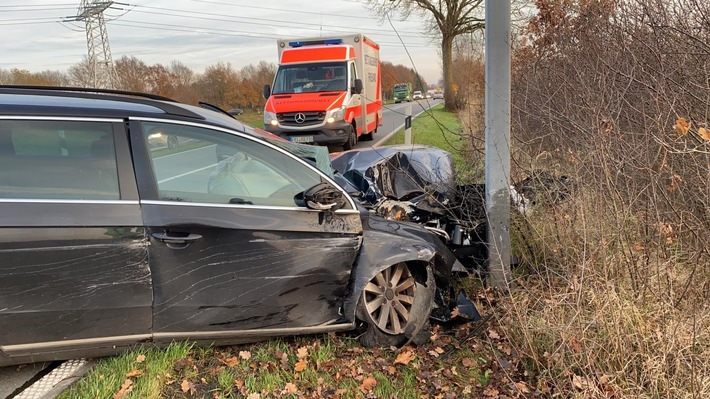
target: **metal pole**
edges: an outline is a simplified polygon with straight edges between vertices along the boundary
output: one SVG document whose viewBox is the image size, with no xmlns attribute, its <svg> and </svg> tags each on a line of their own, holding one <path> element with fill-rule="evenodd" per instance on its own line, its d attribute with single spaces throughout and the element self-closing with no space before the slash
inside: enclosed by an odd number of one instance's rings
<svg viewBox="0 0 710 399">
<path fill-rule="evenodd" d="M 511 82 L 510 67 L 511 63 L 510 46 L 510 16 L 511 8 L 510 1 L 485 0 L 485 33 L 486 37 L 485 52 L 486 56 L 485 69 L 486 90 L 485 95 L 485 163 L 486 211 L 488 223 L 487 235 L 489 253 L 488 260 L 489 273 L 488 278 L 489 284 L 505 292 L 509 292 L 511 281 L 510 258 L 510 95 Z"/>
<path fill-rule="evenodd" d="M 412 134 L 411 130 L 412 112 L 412 106 L 408 104 L 405 108 L 405 135 L 404 144 L 408 144 L 406 145 L 412 144 Z"/>
</svg>

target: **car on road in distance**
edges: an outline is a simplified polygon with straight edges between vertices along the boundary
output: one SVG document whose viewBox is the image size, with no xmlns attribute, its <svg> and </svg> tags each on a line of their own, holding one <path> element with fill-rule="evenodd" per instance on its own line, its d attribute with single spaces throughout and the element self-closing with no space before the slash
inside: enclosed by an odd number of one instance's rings
<svg viewBox="0 0 710 399">
<path fill-rule="evenodd" d="M 325 148 L 288 142 L 264 131 L 246 126 L 225 112 L 183 104 L 158 96 L 98 89 L 0 86 L 0 327 L 0 367 L 13 364 L 110 355 L 140 345 L 167 345 L 174 340 L 188 340 L 206 345 L 239 344 L 278 336 L 359 330 L 362 344 L 388 346 L 421 341 L 433 308 L 447 308 L 451 269 L 462 266 L 436 234 L 420 225 L 381 218 L 368 211 L 338 181 Z M 172 152 L 150 150 L 156 133 L 179 140 Z"/>
<path fill-rule="evenodd" d="M 424 97 L 421 91 L 418 90 L 413 92 L 413 99 L 415 100 L 419 100 L 424 99 Z"/>
<path fill-rule="evenodd" d="M 444 99 L 444 93 L 442 92 L 436 92 L 432 95 L 432 99 Z"/>
</svg>

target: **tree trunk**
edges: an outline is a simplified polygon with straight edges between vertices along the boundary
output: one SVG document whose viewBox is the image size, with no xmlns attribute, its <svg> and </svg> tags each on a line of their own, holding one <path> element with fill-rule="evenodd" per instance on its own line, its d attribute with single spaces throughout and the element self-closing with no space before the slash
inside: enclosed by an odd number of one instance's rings
<svg viewBox="0 0 710 399">
<path fill-rule="evenodd" d="M 453 60 L 453 48 L 454 36 L 442 34 L 442 43 L 441 41 L 442 51 L 443 77 L 444 81 L 444 109 L 451 111 L 455 111 L 458 105 L 455 100 L 456 94 L 454 90 L 453 77 L 453 70 L 452 66 Z"/>
</svg>

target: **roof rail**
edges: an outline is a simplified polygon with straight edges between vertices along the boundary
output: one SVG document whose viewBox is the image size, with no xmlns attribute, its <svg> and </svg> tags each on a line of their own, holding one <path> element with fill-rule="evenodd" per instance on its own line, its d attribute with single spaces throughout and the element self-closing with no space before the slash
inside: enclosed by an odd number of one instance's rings
<svg viewBox="0 0 710 399">
<path fill-rule="evenodd" d="M 0 93 L 21 94 L 29 94 L 28 91 L 32 91 L 31 94 L 42 95 L 54 95 L 70 97 L 78 97 L 129 102 L 131 103 L 147 105 L 161 109 L 168 114 L 204 120 L 204 117 L 181 106 L 182 103 L 169 98 L 157 95 L 145 93 L 106 89 L 85 88 L 79 87 L 45 86 L 11 85 L 0 85 Z M 111 95 L 116 96 L 111 99 Z"/>
<path fill-rule="evenodd" d="M 178 102 L 170 98 L 148 93 L 126 91 L 111 89 L 89 88 L 84 87 L 62 86 L 44 86 L 22 85 L 0 85 L 0 89 L 6 88 L 13 89 L 41 90 L 52 91 L 74 92 L 93 93 L 110 94 L 130 96 L 147 98 L 155 100 L 174 102 Z"/>
</svg>

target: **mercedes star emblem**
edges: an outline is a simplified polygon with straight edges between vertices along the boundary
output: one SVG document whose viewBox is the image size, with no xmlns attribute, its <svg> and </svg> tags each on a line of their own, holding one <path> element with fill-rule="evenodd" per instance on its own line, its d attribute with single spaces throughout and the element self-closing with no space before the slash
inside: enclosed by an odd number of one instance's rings
<svg viewBox="0 0 710 399">
<path fill-rule="evenodd" d="M 294 117 L 295 122 L 299 124 L 301 124 L 306 121 L 306 116 L 302 113 L 297 113 Z"/>
</svg>

